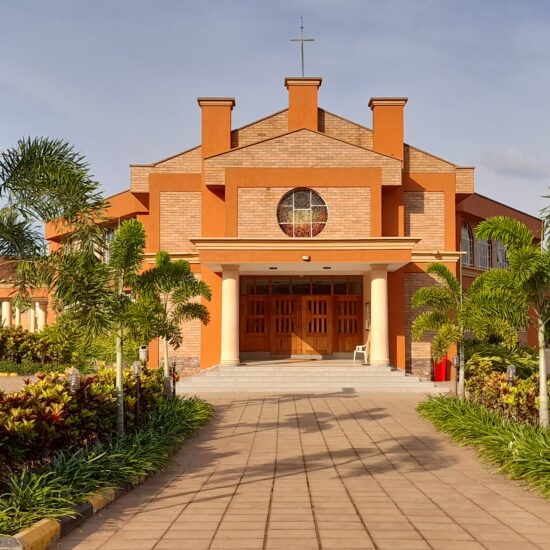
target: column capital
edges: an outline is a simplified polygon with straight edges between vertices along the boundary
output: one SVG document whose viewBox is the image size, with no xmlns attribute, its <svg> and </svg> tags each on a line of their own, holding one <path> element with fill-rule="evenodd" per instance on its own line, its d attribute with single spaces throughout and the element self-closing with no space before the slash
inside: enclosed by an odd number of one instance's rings
<svg viewBox="0 0 550 550">
<path fill-rule="evenodd" d="M 222 264 L 222 272 L 236 271 L 238 272 L 240 268 L 240 265 L 236 264 Z"/>
</svg>

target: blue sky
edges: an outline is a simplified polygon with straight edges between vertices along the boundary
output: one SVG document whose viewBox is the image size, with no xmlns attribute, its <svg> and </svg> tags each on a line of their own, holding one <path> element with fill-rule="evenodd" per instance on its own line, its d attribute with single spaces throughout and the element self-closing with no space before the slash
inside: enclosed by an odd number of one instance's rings
<svg viewBox="0 0 550 550">
<path fill-rule="evenodd" d="M 369 97 L 384 95 L 407 96 L 405 141 L 461 165 L 476 165 L 476 191 L 535 214 L 550 201 L 542 198 L 550 184 L 550 2 L 539 0 L 387 0 L 383 1 L 359 0 L 202 0 L 0 0 L 0 149 L 13 146 L 19 137 L 40 135 L 66 138 L 85 154 L 95 175 L 109 195 L 129 187 L 129 164 L 153 162 L 199 143 L 200 117 L 196 96 L 235 96 L 237 103 L 232 120 L 235 128 L 287 106 L 283 77 L 300 74 L 299 46 L 288 41 L 299 34 L 299 16 L 304 15 L 306 33 L 317 41 L 306 45 L 306 74 L 323 77 L 319 105 L 370 127 Z"/>
</svg>

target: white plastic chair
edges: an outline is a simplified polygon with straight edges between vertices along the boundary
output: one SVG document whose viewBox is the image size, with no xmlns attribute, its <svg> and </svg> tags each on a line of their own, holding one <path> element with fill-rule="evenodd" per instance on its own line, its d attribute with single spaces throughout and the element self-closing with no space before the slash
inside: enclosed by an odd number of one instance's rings
<svg viewBox="0 0 550 550">
<path fill-rule="evenodd" d="M 369 332 L 366 343 L 363 345 L 359 345 L 355 347 L 353 358 L 353 364 L 355 365 L 356 360 L 356 356 L 362 354 L 364 357 L 364 363 L 368 363 L 369 354 L 370 340 L 370 330 Z"/>
</svg>

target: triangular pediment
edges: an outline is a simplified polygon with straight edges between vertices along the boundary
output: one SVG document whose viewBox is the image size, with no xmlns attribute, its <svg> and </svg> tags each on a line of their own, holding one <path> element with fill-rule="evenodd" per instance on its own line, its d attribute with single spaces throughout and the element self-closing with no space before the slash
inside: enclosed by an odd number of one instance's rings
<svg viewBox="0 0 550 550">
<path fill-rule="evenodd" d="M 351 167 L 380 168 L 382 173 L 382 185 L 400 185 L 402 164 L 399 160 L 308 129 L 301 129 L 213 156 L 205 160 L 205 178 L 208 185 L 225 185 L 225 169 L 241 167 L 276 168 L 344 168 Z"/>
</svg>

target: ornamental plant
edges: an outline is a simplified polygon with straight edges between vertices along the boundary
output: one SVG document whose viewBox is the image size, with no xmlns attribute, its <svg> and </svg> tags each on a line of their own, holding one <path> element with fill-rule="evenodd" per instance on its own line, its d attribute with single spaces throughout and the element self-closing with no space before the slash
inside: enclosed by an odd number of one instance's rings
<svg viewBox="0 0 550 550">
<path fill-rule="evenodd" d="M 96 375 L 82 377 L 79 388 L 72 392 L 66 375 L 57 373 L 39 374 L 37 383 L 28 383 L 18 392 L 7 394 L 0 392 L 0 471 L 5 471 L 5 467 L 16 468 L 37 465 L 48 461 L 55 452 L 85 446 L 97 441 L 104 441 L 116 434 L 116 406 L 117 396 L 114 370 L 102 368 Z M 139 415 L 137 409 L 138 397 L 136 379 L 129 370 L 124 372 L 126 424 L 129 430 L 135 430 L 145 416 L 158 407 L 163 395 L 162 373 L 158 370 L 143 369 L 139 397 Z"/>
</svg>

